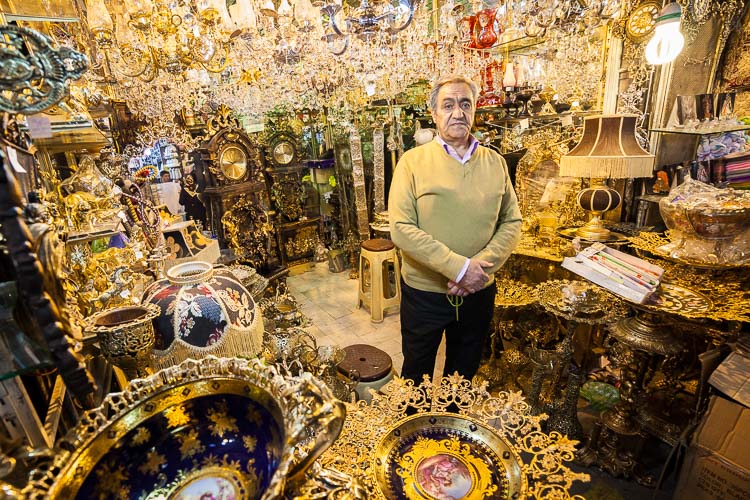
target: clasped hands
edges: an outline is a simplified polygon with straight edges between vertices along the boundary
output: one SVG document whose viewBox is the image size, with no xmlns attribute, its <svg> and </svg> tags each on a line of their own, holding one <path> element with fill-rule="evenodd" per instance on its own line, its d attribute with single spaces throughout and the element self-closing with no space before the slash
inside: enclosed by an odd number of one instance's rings
<svg viewBox="0 0 750 500">
<path fill-rule="evenodd" d="M 484 260 L 474 259 L 470 259 L 469 265 L 462 279 L 458 282 L 451 280 L 448 281 L 448 295 L 454 295 L 464 297 L 481 290 L 491 277 L 484 271 L 484 268 L 492 267 L 492 263 Z"/>
</svg>

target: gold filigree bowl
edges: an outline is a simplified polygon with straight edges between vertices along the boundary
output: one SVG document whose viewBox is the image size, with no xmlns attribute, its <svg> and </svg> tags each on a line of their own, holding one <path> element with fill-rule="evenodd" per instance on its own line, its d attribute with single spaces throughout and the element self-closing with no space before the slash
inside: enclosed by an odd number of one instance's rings
<svg viewBox="0 0 750 500">
<path fill-rule="evenodd" d="M 377 484 L 385 498 L 397 500 L 416 499 L 475 498 L 512 499 L 525 497 L 528 486 L 526 476 L 523 472 L 521 456 L 503 438 L 483 423 L 468 416 L 436 412 L 415 415 L 402 420 L 382 438 L 376 448 L 375 459 Z"/>
<path fill-rule="evenodd" d="M 44 474 L 24 490 L 26 498 L 54 498 L 79 499 L 102 498 L 226 498 L 261 499 L 282 498 L 288 484 L 302 481 L 307 468 L 337 437 L 343 425 L 345 408 L 323 383 L 306 374 L 295 377 L 284 376 L 259 361 L 234 358 L 209 358 L 190 360 L 161 371 L 148 378 L 134 380 L 123 392 L 108 395 L 100 407 L 85 413 L 80 422 L 57 446 L 55 459 Z"/>
</svg>

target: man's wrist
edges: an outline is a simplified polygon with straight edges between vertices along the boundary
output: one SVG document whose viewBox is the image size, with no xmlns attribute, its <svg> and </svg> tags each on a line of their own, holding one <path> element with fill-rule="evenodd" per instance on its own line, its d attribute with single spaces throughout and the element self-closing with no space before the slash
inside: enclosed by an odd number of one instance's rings
<svg viewBox="0 0 750 500">
<path fill-rule="evenodd" d="M 468 257 L 465 262 L 454 281 L 458 283 L 462 280 L 470 264 L 470 260 Z"/>
</svg>

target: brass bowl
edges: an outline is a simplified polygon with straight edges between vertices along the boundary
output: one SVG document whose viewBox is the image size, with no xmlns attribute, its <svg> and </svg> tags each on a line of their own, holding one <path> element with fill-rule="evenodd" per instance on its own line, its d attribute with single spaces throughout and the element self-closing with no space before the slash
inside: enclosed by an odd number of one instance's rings
<svg viewBox="0 0 750 500">
<path fill-rule="evenodd" d="M 470 417 L 438 412 L 417 414 L 400 421 L 378 443 L 375 454 L 376 484 L 386 499 L 482 498 L 505 499 L 525 498 L 528 487 L 527 479 L 520 456 L 501 436 L 483 423 Z"/>
<path fill-rule="evenodd" d="M 305 373 L 297 377 L 282 376 L 275 369 L 255 360 L 208 357 L 198 360 L 191 359 L 146 378 L 133 381 L 122 393 L 110 393 L 99 407 L 85 413 L 78 425 L 56 445 L 54 461 L 24 491 L 24 498 L 54 498 L 77 499 L 104 498 L 199 498 L 203 497 L 257 499 L 283 498 L 287 483 L 304 480 L 306 470 L 338 436 L 343 425 L 345 408 L 322 382 Z"/>
</svg>

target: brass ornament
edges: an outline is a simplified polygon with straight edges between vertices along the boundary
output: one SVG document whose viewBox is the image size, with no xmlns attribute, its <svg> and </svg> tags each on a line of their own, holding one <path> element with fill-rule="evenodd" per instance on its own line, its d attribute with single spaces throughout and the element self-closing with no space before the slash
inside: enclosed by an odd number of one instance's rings
<svg viewBox="0 0 750 500">
<path fill-rule="evenodd" d="M 531 409 L 520 392 L 500 392 L 495 395 L 489 394 L 487 383 L 475 384 L 456 374 L 432 383 L 427 376 L 418 386 L 410 380 L 396 378 L 377 393 L 373 393 L 370 405 L 363 401 L 347 404 L 347 417 L 340 438 L 318 459 L 322 466 L 333 468 L 358 479 L 370 493 L 369 499 L 389 499 L 378 487 L 379 460 L 383 465 L 387 457 L 378 455 L 377 444 L 404 423 L 408 407 L 414 409 L 418 416 L 442 415 L 449 417 L 446 411 L 451 405 L 460 417 L 467 417 L 489 428 L 507 443 L 512 453 L 525 457 L 521 466 L 521 472 L 528 484 L 527 498 L 582 498 L 570 495 L 569 490 L 575 481 L 589 481 L 589 474 L 573 472 L 564 462 L 572 460 L 577 442 L 555 432 L 548 434 L 541 431 L 541 423 L 547 416 L 531 414 Z"/>
<path fill-rule="evenodd" d="M 205 137 L 210 137 L 224 129 L 242 129 L 242 125 L 238 118 L 234 114 L 233 110 L 224 104 L 221 104 L 218 108 L 213 116 L 206 122 L 206 132 Z"/>
<path fill-rule="evenodd" d="M 404 495 L 411 500 L 417 500 L 425 498 L 442 498 L 448 495 L 453 498 L 522 497 L 528 487 L 527 478 L 522 472 L 520 455 L 505 440 L 484 424 L 472 418 L 442 413 L 423 413 L 405 419 L 394 429 L 384 436 L 376 448 L 377 481 L 381 490 L 390 498 Z"/>
<path fill-rule="evenodd" d="M 129 379 L 148 375 L 152 364 L 151 354 L 155 343 L 155 335 L 152 321 L 160 315 L 161 311 L 158 306 L 151 304 L 140 306 L 129 306 L 106 310 L 94 315 L 89 321 L 88 330 L 97 336 L 102 353 L 113 364 L 121 368 Z"/>
<path fill-rule="evenodd" d="M 65 46 L 54 48 L 49 38 L 35 30 L 11 25 L 1 25 L 0 30 L 0 111 L 15 114 L 19 113 L 30 115 L 44 111 L 53 106 L 68 94 L 69 80 L 75 80 L 81 77 L 88 68 L 89 64 L 88 59 L 85 55 Z"/>
<path fill-rule="evenodd" d="M 495 282 L 497 290 L 494 303 L 495 307 L 522 307 L 536 302 L 537 298 L 534 288 L 512 279 L 508 278 L 496 278 Z"/>
</svg>

